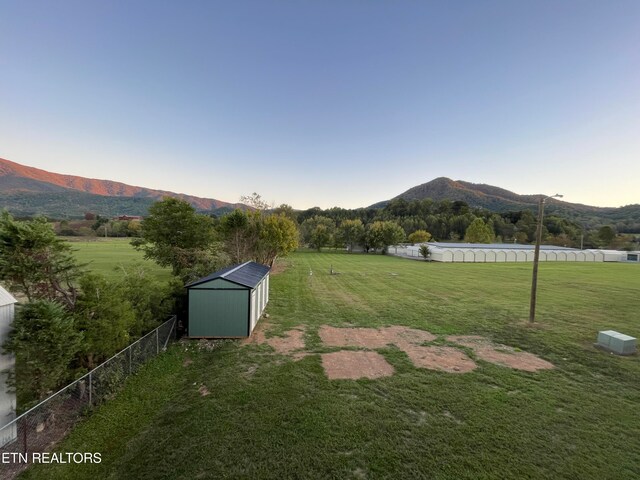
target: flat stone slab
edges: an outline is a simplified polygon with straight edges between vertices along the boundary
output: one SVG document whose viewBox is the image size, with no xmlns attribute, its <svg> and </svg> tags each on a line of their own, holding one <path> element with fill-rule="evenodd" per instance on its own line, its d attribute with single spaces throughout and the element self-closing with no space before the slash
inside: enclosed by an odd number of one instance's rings
<svg viewBox="0 0 640 480">
<path fill-rule="evenodd" d="M 376 352 L 366 351 L 341 351 L 337 352 L 321 354 L 322 364 L 328 379 L 353 379 L 366 378 L 373 379 L 386 376 L 391 376 L 394 372 L 394 368 L 387 362 L 383 356 Z"/>
</svg>

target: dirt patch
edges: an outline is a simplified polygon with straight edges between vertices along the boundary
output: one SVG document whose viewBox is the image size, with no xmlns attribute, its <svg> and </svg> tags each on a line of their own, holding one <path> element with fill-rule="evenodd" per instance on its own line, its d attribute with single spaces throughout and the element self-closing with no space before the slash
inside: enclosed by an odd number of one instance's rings
<svg viewBox="0 0 640 480">
<path fill-rule="evenodd" d="M 185 367 L 189 366 L 189 365 L 193 364 L 193 360 L 189 358 L 186 358 L 183 362 L 182 366 Z"/>
<path fill-rule="evenodd" d="M 357 347 L 374 349 L 379 348 L 383 348 L 391 344 L 394 344 L 401 348 L 406 345 L 419 344 L 424 342 L 433 341 L 436 337 L 428 332 L 401 326 L 384 327 L 379 329 L 371 328 L 339 328 L 328 326 L 322 326 L 319 330 L 319 335 L 323 343 L 328 346 L 343 347 Z"/>
<path fill-rule="evenodd" d="M 271 268 L 269 273 L 271 274 L 269 275 L 277 275 L 282 273 L 288 269 L 291 265 L 290 263 L 282 260 L 277 260 Z"/>
<path fill-rule="evenodd" d="M 321 355 L 322 360 L 322 364 L 326 374 L 329 379 L 353 379 L 366 378 L 373 379 L 394 374 L 394 368 L 385 360 L 383 356 L 376 352 L 366 352 L 340 351 Z"/>
<path fill-rule="evenodd" d="M 488 362 L 515 369 L 532 372 L 545 369 L 551 369 L 555 366 L 547 361 L 540 358 L 533 354 L 526 352 L 520 352 L 511 347 L 500 344 L 495 344 L 486 338 L 478 336 L 448 336 L 447 340 L 472 349 L 479 358 Z"/>
<path fill-rule="evenodd" d="M 305 348 L 303 336 L 304 336 L 304 331 L 296 329 L 286 332 L 285 337 L 276 337 L 266 338 L 265 342 L 273 348 L 277 353 L 281 354 L 288 355 L 297 350 L 301 350 Z"/>
<path fill-rule="evenodd" d="M 375 328 L 339 328 L 323 325 L 320 328 L 318 333 L 323 343 L 328 346 L 339 347 L 360 347 L 373 349 L 378 348 L 383 348 L 392 342 L 392 338 Z"/>
<path fill-rule="evenodd" d="M 251 337 L 242 341 L 243 344 L 268 344 L 279 354 L 290 355 L 294 352 L 305 349 L 304 338 L 304 327 L 294 327 L 293 329 L 286 332 L 284 337 L 273 337 L 267 338 L 265 332 L 267 327 L 267 323 L 262 323 L 255 329 Z M 296 361 L 303 357 L 296 355 Z"/>
<path fill-rule="evenodd" d="M 407 354 L 414 365 L 419 368 L 424 368 L 452 373 L 465 373 L 473 370 L 477 367 L 476 363 L 472 360 L 460 350 L 452 347 L 438 346 L 419 346 L 407 344 L 402 348 Z"/>
<path fill-rule="evenodd" d="M 390 327 L 385 327 L 381 329 L 387 337 L 394 339 L 391 343 L 393 343 L 402 349 L 402 345 L 410 344 L 415 345 L 435 340 L 437 337 L 429 332 L 424 330 L 420 330 L 402 326 L 392 326 Z"/>
</svg>

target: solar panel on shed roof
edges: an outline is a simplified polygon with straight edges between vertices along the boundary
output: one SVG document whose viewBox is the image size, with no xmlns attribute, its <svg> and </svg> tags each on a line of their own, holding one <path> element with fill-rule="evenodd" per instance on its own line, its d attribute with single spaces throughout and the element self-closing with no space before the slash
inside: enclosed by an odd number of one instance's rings
<svg viewBox="0 0 640 480">
<path fill-rule="evenodd" d="M 250 261 L 243 264 L 233 265 L 222 269 L 187 285 L 186 288 L 207 282 L 218 278 L 222 278 L 247 287 L 252 288 L 256 287 L 260 281 L 264 278 L 269 271 L 270 267 L 254 262 Z"/>
</svg>

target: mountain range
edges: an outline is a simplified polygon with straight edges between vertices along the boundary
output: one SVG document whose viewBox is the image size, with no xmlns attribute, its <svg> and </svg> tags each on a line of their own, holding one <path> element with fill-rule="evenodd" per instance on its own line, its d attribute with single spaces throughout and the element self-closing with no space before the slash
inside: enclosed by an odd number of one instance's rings
<svg viewBox="0 0 640 480">
<path fill-rule="evenodd" d="M 165 196 L 169 196 L 189 201 L 198 211 L 220 215 L 237 208 L 247 208 L 241 204 L 161 190 L 129 185 L 111 180 L 101 180 L 55 173 L 23 165 L 0 158 L 0 209 L 5 208 L 17 216 L 45 215 L 51 218 L 81 218 L 87 211 L 105 216 L 128 215 L 146 215 L 150 205 Z M 497 213 L 527 209 L 536 210 L 541 195 L 522 195 L 494 186 L 440 177 L 412 188 L 391 199 L 374 204 L 369 208 L 382 208 L 394 199 L 414 200 L 431 199 L 436 201 L 447 200 L 461 200 L 473 207 L 487 209 Z M 617 208 L 598 207 L 566 202 L 550 198 L 545 211 L 576 222 L 588 229 L 607 224 L 613 225 L 621 232 L 640 232 L 640 205 L 636 204 Z"/>
<path fill-rule="evenodd" d="M 5 208 L 16 216 L 30 216 L 40 214 L 56 218 L 80 218 L 87 212 L 94 212 L 105 216 L 128 215 L 146 215 L 149 205 L 166 196 L 182 199 L 193 205 L 198 211 L 221 214 L 243 206 L 242 204 L 225 202 L 217 199 L 197 197 L 190 195 L 129 185 L 115 181 L 94 179 L 77 176 L 53 173 L 0 158 L 0 207 Z"/>
<path fill-rule="evenodd" d="M 521 195 L 502 188 L 485 184 L 479 184 L 458 180 L 454 180 L 444 177 L 440 177 L 428 182 L 411 188 L 390 200 L 379 202 L 370 207 L 377 208 L 382 208 L 393 200 L 402 199 L 407 201 L 429 199 L 437 201 L 448 200 L 460 200 L 476 208 L 484 208 L 494 212 L 502 213 L 510 211 L 531 210 L 537 211 L 539 199 L 544 195 L 538 194 Z M 614 225 L 621 232 L 640 232 L 640 204 L 636 204 L 619 207 L 599 207 L 567 202 L 554 198 L 546 201 L 545 213 L 557 215 L 576 222 L 586 228 L 592 228 L 606 224 Z"/>
</svg>

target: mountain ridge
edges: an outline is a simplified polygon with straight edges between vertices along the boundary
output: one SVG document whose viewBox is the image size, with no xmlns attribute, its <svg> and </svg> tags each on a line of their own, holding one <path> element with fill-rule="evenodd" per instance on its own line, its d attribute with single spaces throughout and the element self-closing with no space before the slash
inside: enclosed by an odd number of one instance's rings
<svg viewBox="0 0 640 480">
<path fill-rule="evenodd" d="M 200 211 L 213 211 L 224 209 L 245 208 L 243 204 L 227 202 L 218 199 L 199 197 L 187 194 L 130 185 L 115 181 L 90 178 L 73 175 L 55 173 L 17 163 L 0 157 L 0 189 L 3 199 L 11 199 L 15 202 L 21 198 L 32 197 L 31 200 L 37 203 L 37 195 L 44 194 L 68 194 L 73 196 L 73 191 L 103 197 L 158 200 L 166 196 L 182 199 L 188 202 Z"/>
<path fill-rule="evenodd" d="M 439 177 L 411 188 L 389 200 L 378 202 L 368 208 L 382 208 L 395 200 L 402 199 L 406 201 L 430 199 L 436 201 L 448 200 L 453 201 L 463 201 L 475 208 L 483 208 L 498 213 L 523 210 L 536 210 L 539 200 L 545 196 L 541 194 L 529 194 L 523 195 L 498 187 L 486 184 L 480 184 L 458 180 L 453 180 L 447 177 Z M 555 214 L 577 222 L 588 228 L 604 224 L 615 224 L 620 231 L 636 231 L 640 222 L 640 204 L 633 204 L 620 207 L 600 207 L 568 202 L 555 198 L 547 200 L 545 210 L 546 214 Z"/>
</svg>

